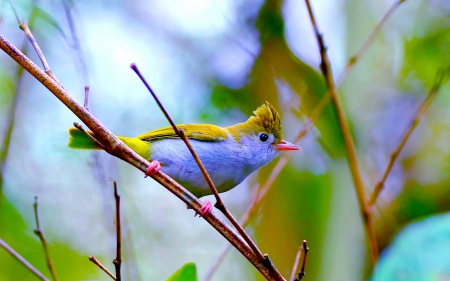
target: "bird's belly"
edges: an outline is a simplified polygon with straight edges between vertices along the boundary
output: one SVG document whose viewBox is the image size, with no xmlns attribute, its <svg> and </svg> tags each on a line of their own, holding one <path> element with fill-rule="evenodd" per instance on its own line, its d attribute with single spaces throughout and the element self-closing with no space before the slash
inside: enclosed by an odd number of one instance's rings
<svg viewBox="0 0 450 281">
<path fill-rule="evenodd" d="M 229 190 L 243 181 L 253 170 L 246 168 L 244 159 L 246 158 L 245 152 L 237 149 L 229 149 L 229 145 L 191 140 L 191 144 L 201 160 L 216 187 L 219 192 L 224 192 Z M 152 143 L 152 160 L 158 160 L 162 166 L 162 171 L 180 183 L 192 193 L 198 197 L 212 194 L 212 193 L 197 164 L 182 140 L 164 140 Z"/>
<path fill-rule="evenodd" d="M 198 166 L 194 166 L 178 165 L 174 163 L 162 167 L 162 171 L 169 175 L 192 193 L 198 197 L 200 197 L 212 194 L 211 190 Z M 236 172 L 235 170 L 228 169 L 222 166 L 222 170 L 213 169 L 209 169 L 207 165 L 204 165 L 215 186 L 219 193 L 227 191 L 239 184 L 246 177 L 239 176 L 235 176 Z"/>
</svg>

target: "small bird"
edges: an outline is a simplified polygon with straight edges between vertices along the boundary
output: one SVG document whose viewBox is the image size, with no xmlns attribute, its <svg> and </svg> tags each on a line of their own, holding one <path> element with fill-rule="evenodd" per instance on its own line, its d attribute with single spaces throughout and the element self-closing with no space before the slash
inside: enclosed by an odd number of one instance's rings
<svg viewBox="0 0 450 281">
<path fill-rule="evenodd" d="M 273 160 L 281 151 L 294 150 L 300 150 L 298 146 L 283 140 L 281 121 L 278 112 L 267 102 L 254 111 L 254 115 L 245 122 L 226 127 L 221 127 L 209 124 L 185 124 L 177 125 L 178 129 L 183 129 L 186 136 L 209 174 L 219 193 L 228 191 L 238 185 L 250 174 Z M 181 138 L 174 131 L 170 126 L 148 132 L 133 138 L 117 136 L 117 137 L 138 154 L 151 162 L 146 175 L 154 173 L 160 169 L 178 182 L 196 196 L 200 197 L 212 194 L 211 190 L 193 157 Z M 69 128 L 70 139 L 68 146 L 75 149 L 103 149 L 83 132 L 75 128 Z M 202 205 L 201 216 L 207 215 L 212 209 L 211 203 L 207 201 Z"/>
</svg>

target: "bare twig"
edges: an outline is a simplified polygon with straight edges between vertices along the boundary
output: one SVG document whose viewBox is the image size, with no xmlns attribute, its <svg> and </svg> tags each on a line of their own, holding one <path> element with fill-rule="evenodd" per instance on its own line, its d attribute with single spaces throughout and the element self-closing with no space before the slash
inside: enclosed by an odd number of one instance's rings
<svg viewBox="0 0 450 281">
<path fill-rule="evenodd" d="M 0 240 L 0 246 L 4 249 L 12 256 L 21 263 L 30 271 L 40 279 L 45 281 L 49 281 L 49 279 L 47 278 L 40 272 L 27 261 L 19 254 L 13 249 L 5 242 L 1 239 Z"/>
<path fill-rule="evenodd" d="M 398 0 L 394 2 L 375 27 L 366 39 L 359 49 L 355 55 L 351 57 L 342 73 L 340 75 L 337 80 L 336 85 L 340 85 L 347 75 L 353 68 L 360 59 L 366 52 L 372 44 L 374 40 L 386 22 L 397 8 L 407 0 Z"/>
<path fill-rule="evenodd" d="M 73 20 L 72 12 L 74 4 L 72 0 L 64 0 L 63 3 L 64 8 L 68 23 L 72 37 L 73 42 L 72 46 L 76 51 L 78 58 L 78 60 L 80 64 L 82 77 L 84 78 L 84 83 L 90 84 L 89 83 L 89 78 L 87 68 L 84 57 L 84 54 L 80 42 L 74 19 Z"/>
<path fill-rule="evenodd" d="M 302 280 L 302 279 L 305 275 L 305 269 L 307 258 L 307 254 L 308 256 L 309 249 L 307 245 L 307 241 L 305 239 L 303 242 L 303 249 L 302 249 L 304 253 L 301 271 L 299 273 L 298 271 L 297 278 L 294 279 L 294 281 L 297 281 Z"/>
<path fill-rule="evenodd" d="M 38 198 L 39 197 L 35 196 L 35 201 L 33 205 L 34 209 L 35 218 L 36 224 L 36 228 L 34 232 L 39 238 L 43 246 L 46 259 L 47 266 L 51 274 L 54 281 L 58 281 L 58 278 L 55 270 L 53 264 L 49 251 L 46 239 L 40 225 L 39 213 L 38 206 Z"/>
<path fill-rule="evenodd" d="M 116 252 L 116 257 L 113 261 L 113 263 L 115 267 L 116 273 L 116 277 L 118 281 L 121 281 L 121 265 L 122 261 L 121 256 L 121 230 L 120 209 L 120 196 L 117 191 L 117 184 L 115 180 L 113 180 L 114 190 L 114 195 L 116 207 L 116 245 L 117 243 Z"/>
<path fill-rule="evenodd" d="M 22 21 L 18 15 L 14 5 L 13 4 L 12 0 L 10 0 L 10 4 L 15 16 L 20 28 L 23 30 L 32 45 L 36 52 L 44 67 L 45 73 L 51 77 L 53 79 L 59 83 L 59 82 L 53 74 L 40 48 L 30 30 L 27 23 Z"/>
<path fill-rule="evenodd" d="M 89 256 L 89 260 L 95 264 L 101 269 L 109 276 L 114 280 L 117 280 L 115 276 L 103 265 L 93 256 Z"/>
<path fill-rule="evenodd" d="M 378 258 L 378 250 L 370 208 L 366 202 L 366 198 L 364 192 L 364 186 L 359 168 L 358 161 L 354 144 L 341 102 L 337 93 L 331 68 L 331 64 L 327 54 L 327 49 L 324 42 L 323 37 L 318 28 L 309 0 L 305 0 L 318 45 L 321 58 L 321 63 L 320 67 L 332 99 L 337 115 L 339 124 L 343 137 L 346 148 L 348 161 L 359 204 L 360 209 L 364 222 L 370 243 L 373 263 L 374 265 Z"/>
<path fill-rule="evenodd" d="M 298 267 L 300 260 L 302 254 L 303 248 L 301 245 L 298 249 L 297 253 L 291 274 L 289 280 L 294 280 L 296 277 L 297 272 L 298 268 Z"/>
<path fill-rule="evenodd" d="M 106 152 L 119 158 L 127 162 L 145 173 L 150 163 L 128 147 L 113 134 L 90 113 L 83 108 L 60 84 L 56 82 L 24 55 L 20 51 L 0 34 L 0 48 L 24 68 L 50 91 L 80 119 L 84 122 L 89 129 L 94 133 L 96 139 L 102 143 Z M 203 218 L 210 224 L 253 264 L 262 274 L 267 280 L 285 280 L 275 267 L 265 265 L 265 263 L 259 261 L 253 251 L 239 235 L 212 212 Z M 162 185 L 195 211 L 200 213 L 202 204 L 197 198 L 162 171 L 159 171 L 149 176 Z"/>
<path fill-rule="evenodd" d="M 237 221 L 228 210 L 225 205 L 221 199 L 217 190 L 211 178 L 205 168 L 200 159 L 193 148 L 185 134 L 183 129 L 178 129 L 176 125 L 158 98 L 145 79 L 141 74 L 135 64 L 132 64 L 131 67 L 136 73 L 150 92 L 172 127 L 174 131 L 184 142 L 188 148 L 196 162 L 209 186 L 216 199 L 215 207 L 219 209 L 229 220 L 241 235 L 243 238 L 251 248 L 260 262 L 265 262 L 265 258 L 260 251 L 256 245 Z"/>
<path fill-rule="evenodd" d="M 85 92 L 84 107 L 88 112 L 89 110 L 89 86 L 85 86 Z"/>
<path fill-rule="evenodd" d="M 378 197 L 384 186 L 386 180 L 395 162 L 403 148 L 406 143 L 414 130 L 418 125 L 421 119 L 425 113 L 436 96 L 436 95 L 439 90 L 443 80 L 446 73 L 445 71 L 438 71 L 434 84 L 430 90 L 426 98 L 420 106 L 415 115 L 410 125 L 406 131 L 398 146 L 391 155 L 389 163 L 385 170 L 382 178 L 376 185 L 368 203 L 370 207 L 375 204 Z"/>
</svg>

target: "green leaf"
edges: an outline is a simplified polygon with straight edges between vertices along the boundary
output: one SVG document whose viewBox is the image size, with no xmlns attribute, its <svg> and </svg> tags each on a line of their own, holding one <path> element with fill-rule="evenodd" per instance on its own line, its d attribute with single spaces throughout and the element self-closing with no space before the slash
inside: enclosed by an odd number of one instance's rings
<svg viewBox="0 0 450 281">
<path fill-rule="evenodd" d="M 190 262 L 191 263 L 187 263 L 184 265 L 167 279 L 166 281 L 197 281 L 196 267 L 194 263 Z"/>
<path fill-rule="evenodd" d="M 422 80 L 425 87 L 429 88 L 434 82 L 438 69 L 445 69 L 450 67 L 450 53 L 448 50 L 450 46 L 450 28 L 438 28 L 437 26 L 433 33 L 429 33 L 423 37 L 417 37 L 405 42 L 405 55 L 403 68 L 401 72 L 402 76 L 410 79 L 405 79 L 405 83 L 410 84 L 408 80 L 414 78 Z"/>
</svg>

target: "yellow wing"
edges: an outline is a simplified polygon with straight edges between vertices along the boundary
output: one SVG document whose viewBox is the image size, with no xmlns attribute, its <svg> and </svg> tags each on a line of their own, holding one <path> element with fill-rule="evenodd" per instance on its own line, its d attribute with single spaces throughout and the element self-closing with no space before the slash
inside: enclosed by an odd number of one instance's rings
<svg viewBox="0 0 450 281">
<path fill-rule="evenodd" d="M 178 129 L 183 129 L 185 134 L 189 139 L 193 139 L 201 141 L 206 141 L 213 142 L 225 140 L 228 136 L 226 131 L 222 128 L 218 126 L 214 125 L 206 124 L 181 124 L 177 125 Z M 151 142 L 163 139 L 172 138 L 179 138 L 175 133 L 172 127 L 168 126 L 152 131 L 143 134 L 136 137 L 141 140 Z"/>
</svg>

